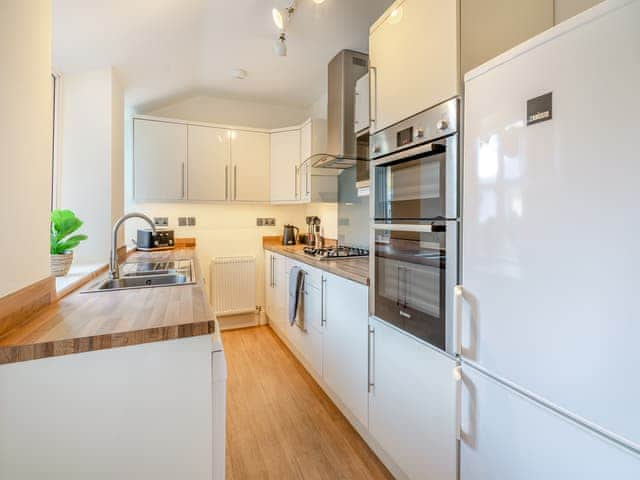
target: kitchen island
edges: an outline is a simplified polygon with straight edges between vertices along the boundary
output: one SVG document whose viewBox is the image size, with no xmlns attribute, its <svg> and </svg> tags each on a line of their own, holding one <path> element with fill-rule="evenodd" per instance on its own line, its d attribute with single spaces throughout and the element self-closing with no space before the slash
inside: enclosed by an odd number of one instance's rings
<svg viewBox="0 0 640 480">
<path fill-rule="evenodd" d="M 115 478 L 160 479 L 224 479 L 224 459 L 226 383 L 226 364 L 215 317 L 209 308 L 194 249 L 178 249 L 168 252 L 132 253 L 126 262 L 154 262 L 184 259 L 194 260 L 194 284 L 83 293 L 84 289 L 104 280 L 99 278 L 59 301 L 44 308 L 8 332 L 0 341 L 0 477 L 20 480 L 46 477 L 50 479 L 111 479 Z"/>
</svg>

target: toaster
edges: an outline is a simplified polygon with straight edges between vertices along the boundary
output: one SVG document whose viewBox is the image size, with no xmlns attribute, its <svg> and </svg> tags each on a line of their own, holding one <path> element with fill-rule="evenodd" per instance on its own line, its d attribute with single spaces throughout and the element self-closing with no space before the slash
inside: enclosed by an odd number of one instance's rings
<svg viewBox="0 0 640 480">
<path fill-rule="evenodd" d="M 151 229 L 137 230 L 137 242 L 136 240 L 137 250 L 148 251 L 174 248 L 174 230 L 158 230 L 154 233 Z"/>
</svg>

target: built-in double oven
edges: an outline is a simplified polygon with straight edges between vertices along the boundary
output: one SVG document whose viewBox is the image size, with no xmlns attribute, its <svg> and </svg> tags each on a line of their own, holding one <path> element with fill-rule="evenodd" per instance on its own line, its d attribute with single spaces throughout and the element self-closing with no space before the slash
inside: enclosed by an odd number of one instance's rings
<svg viewBox="0 0 640 480">
<path fill-rule="evenodd" d="M 371 231 L 371 261 L 370 310 L 372 315 L 444 351 L 453 352 L 452 294 L 458 278 L 460 168 L 458 136 L 459 100 L 453 99 L 377 133 L 371 138 L 371 192 L 370 213 L 373 220 Z"/>
</svg>

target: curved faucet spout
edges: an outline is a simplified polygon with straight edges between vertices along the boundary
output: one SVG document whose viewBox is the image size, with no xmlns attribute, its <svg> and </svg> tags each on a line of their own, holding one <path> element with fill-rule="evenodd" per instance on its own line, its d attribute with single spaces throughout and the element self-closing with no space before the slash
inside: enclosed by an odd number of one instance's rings
<svg viewBox="0 0 640 480">
<path fill-rule="evenodd" d="M 110 259 L 109 270 L 109 275 L 111 279 L 115 279 L 119 278 L 119 267 L 117 255 L 117 237 L 119 228 L 127 219 L 134 218 L 140 218 L 146 221 L 151 227 L 153 232 L 156 233 L 156 228 L 152 219 L 148 216 L 144 214 L 136 212 L 131 212 L 119 218 L 114 224 L 112 234 L 112 239 Z"/>
</svg>

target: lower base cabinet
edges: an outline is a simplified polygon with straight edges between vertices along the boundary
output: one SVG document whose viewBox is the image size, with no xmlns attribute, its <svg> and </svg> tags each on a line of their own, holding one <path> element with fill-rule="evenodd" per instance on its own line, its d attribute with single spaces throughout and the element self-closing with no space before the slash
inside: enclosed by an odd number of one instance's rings
<svg viewBox="0 0 640 480">
<path fill-rule="evenodd" d="M 368 291 L 366 286 L 326 273 L 325 292 L 326 318 L 324 333 L 324 379 L 327 384 L 362 425 L 367 425 L 368 412 Z"/>
<path fill-rule="evenodd" d="M 369 432 L 409 479 L 457 480 L 456 399 L 457 384 L 454 375 L 457 364 L 455 360 L 435 350 L 383 323 L 372 319 L 371 326 L 373 331 L 372 352 L 372 387 L 369 399 Z"/>
<path fill-rule="evenodd" d="M 368 287 L 271 252 L 266 252 L 267 313 L 276 333 L 284 340 L 340 407 L 349 411 L 344 413 L 375 449 L 382 449 L 393 471 L 401 478 L 416 480 L 457 480 L 458 444 L 456 437 L 456 398 L 457 384 L 454 374 L 457 364 L 456 360 L 399 331 L 383 322 L 368 317 Z M 289 280 L 291 268 L 296 264 L 306 273 L 304 298 L 298 313 L 305 319 L 302 327 L 288 322 Z"/>
</svg>

